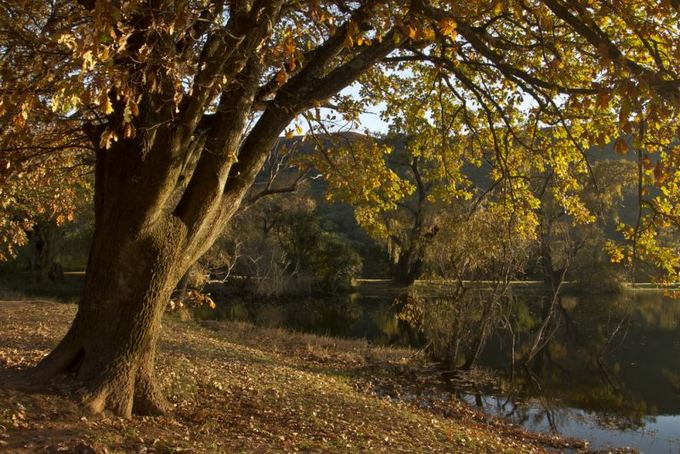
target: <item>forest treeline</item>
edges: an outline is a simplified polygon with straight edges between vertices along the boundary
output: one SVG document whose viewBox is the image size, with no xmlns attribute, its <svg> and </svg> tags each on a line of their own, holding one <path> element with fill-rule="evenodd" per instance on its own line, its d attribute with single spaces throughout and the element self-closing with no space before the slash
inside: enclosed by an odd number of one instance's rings
<svg viewBox="0 0 680 454">
<path fill-rule="evenodd" d="M 433 164 L 422 157 L 414 156 L 405 135 L 379 135 L 372 137 L 357 133 L 337 133 L 325 136 L 281 138 L 276 152 L 260 174 L 232 225 L 226 226 L 214 246 L 185 276 L 179 287 L 200 289 L 210 281 L 233 284 L 261 296 L 341 292 L 349 290 L 353 279 L 388 279 L 398 286 L 409 286 L 417 279 L 440 280 L 493 280 L 503 273 L 508 280 L 540 280 L 553 287 L 566 280 L 576 282 L 585 292 L 616 292 L 625 281 L 649 279 L 644 269 L 634 269 L 614 262 L 607 250 L 608 241 L 622 241 L 619 224 L 634 222 L 638 208 L 635 196 L 637 168 L 634 155 L 622 155 L 614 151 L 613 144 L 588 151 L 593 173 L 583 177 L 583 199 L 597 215 L 593 222 L 579 222 L 569 215 L 550 192 L 552 181 L 549 173 L 533 176 L 532 189 L 543 205 L 536 209 L 539 222 L 536 236 L 524 238 L 511 234 L 513 226 L 484 206 L 483 197 L 490 192 L 491 183 L 487 168 L 469 165 L 462 170 L 480 196 L 477 200 L 445 200 L 437 194 L 447 179 L 431 175 Z M 359 216 L 363 205 L 335 197 L 333 186 L 306 159 L 313 154 L 320 139 L 328 149 L 359 147 L 368 142 L 386 144 L 390 151 L 385 157 L 385 165 L 405 181 L 414 183 L 417 190 L 401 199 L 393 209 L 383 211 L 373 223 L 362 222 Z M 36 278 L 45 281 L 60 281 L 64 272 L 85 270 L 93 222 L 91 191 L 82 188 L 79 192 L 73 216 L 65 222 L 44 216 L 28 233 L 28 243 L 18 251 L 18 256 L 4 267 L 31 272 Z"/>
</svg>

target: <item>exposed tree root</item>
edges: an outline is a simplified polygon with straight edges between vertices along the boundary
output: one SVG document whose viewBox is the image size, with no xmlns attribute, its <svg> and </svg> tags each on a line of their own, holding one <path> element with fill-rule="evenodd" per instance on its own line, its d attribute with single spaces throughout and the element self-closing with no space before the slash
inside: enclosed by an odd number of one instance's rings
<svg viewBox="0 0 680 454">
<path fill-rule="evenodd" d="M 90 413 L 96 414 L 108 411 L 122 417 L 129 418 L 133 415 L 164 415 L 170 408 L 155 380 L 152 354 L 144 354 L 136 358 L 111 358 L 107 361 L 99 355 L 95 356 L 87 355 L 81 343 L 75 340 L 70 331 L 59 345 L 33 369 L 27 372 L 29 381 L 32 385 L 41 386 L 48 384 L 51 379 L 62 374 L 74 373 L 83 386 L 83 403 Z"/>
<path fill-rule="evenodd" d="M 33 385 L 40 386 L 46 385 L 52 378 L 73 368 L 81 359 L 84 354 L 82 343 L 77 340 L 73 325 L 66 335 L 53 351 L 44 358 L 41 361 L 36 367 L 28 371 L 28 382 Z"/>
<path fill-rule="evenodd" d="M 133 414 L 141 415 L 158 416 L 166 413 L 170 411 L 171 407 L 163 395 L 155 381 L 152 377 L 146 378 L 139 376 L 136 381 L 133 404 Z"/>
<path fill-rule="evenodd" d="M 133 385 L 132 380 L 121 377 L 117 377 L 103 383 L 84 395 L 83 402 L 88 411 L 93 414 L 98 414 L 108 410 L 118 416 L 129 418 L 132 416 L 133 400 Z"/>
</svg>

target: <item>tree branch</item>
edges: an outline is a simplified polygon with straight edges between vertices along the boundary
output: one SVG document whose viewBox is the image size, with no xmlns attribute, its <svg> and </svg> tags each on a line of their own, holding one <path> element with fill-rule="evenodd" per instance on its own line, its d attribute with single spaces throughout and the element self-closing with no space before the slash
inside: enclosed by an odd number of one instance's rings
<svg viewBox="0 0 680 454">
<path fill-rule="evenodd" d="M 626 57 L 623 53 L 595 23 L 587 24 L 577 17 L 572 14 L 567 7 L 555 0 L 541 0 L 555 15 L 571 26 L 574 31 L 584 38 L 601 53 L 606 52 L 608 58 L 612 60 L 617 65 L 626 69 L 639 80 L 647 83 L 658 92 L 667 96 L 675 98 L 680 98 L 680 80 L 676 79 L 672 80 L 664 80 L 661 75 L 649 69 Z"/>
</svg>

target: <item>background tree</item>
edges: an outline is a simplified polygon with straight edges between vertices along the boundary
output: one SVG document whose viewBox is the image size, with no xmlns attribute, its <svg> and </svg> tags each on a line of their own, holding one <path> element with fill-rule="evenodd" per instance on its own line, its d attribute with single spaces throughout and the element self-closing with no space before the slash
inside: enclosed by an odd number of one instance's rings
<svg viewBox="0 0 680 454">
<path fill-rule="evenodd" d="M 458 97 L 439 69 L 430 64 L 410 62 L 407 76 L 396 74 L 386 80 L 367 82 L 367 91 L 381 93 L 377 98 L 386 106 L 382 117 L 390 123 L 390 133 L 381 139 L 356 141 L 342 150 L 317 156 L 314 165 L 325 174 L 330 183 L 331 197 L 348 202 L 354 206 L 358 222 L 375 238 L 385 242 L 390 255 L 392 279 L 398 285 L 410 285 L 428 270 L 425 258 L 439 231 L 449 227 L 446 223 L 455 222 L 464 223 L 465 214 L 476 209 L 489 199 L 513 212 L 515 224 L 523 226 L 528 236 L 538 223 L 534 209 L 541 203 L 531 190 L 530 175 L 543 173 L 548 158 L 547 141 L 535 141 L 531 155 L 523 148 L 523 144 L 513 139 L 500 153 L 494 150 L 485 131 L 469 131 L 473 121 L 467 105 Z M 357 176 L 352 170 L 356 165 L 358 156 L 372 156 L 372 167 L 364 166 L 368 173 Z M 586 168 L 574 163 L 563 172 L 572 179 Z M 439 216 L 443 212 L 454 212 L 454 216 Z M 478 109 L 472 108 L 475 115 L 479 115 Z"/>
<path fill-rule="evenodd" d="M 566 208 L 573 214 L 585 210 L 575 194 L 573 171 L 584 171 L 582 149 L 625 132 L 639 138 L 636 145 L 658 156 L 656 184 L 671 190 L 676 184 L 677 151 L 670 147 L 678 126 L 678 2 L 564 3 L 558 0 L 453 2 L 327 1 L 304 3 L 293 1 L 122 2 L 83 0 L 2 4 L 4 70 L 1 82 L 3 133 L 45 147 L 30 130 L 35 121 L 58 126 L 63 138 L 71 128 L 85 133 L 95 150 L 95 227 L 82 301 L 72 326 L 65 338 L 34 372 L 37 380 L 74 368 L 88 390 L 86 400 L 93 412 L 108 408 L 119 414 L 159 412 L 166 408 L 154 377 L 154 358 L 162 311 L 177 281 L 209 247 L 236 210 L 280 134 L 300 115 L 323 105 L 341 107 L 327 100 L 361 78 L 367 88 L 388 81 L 395 71 L 406 72 L 414 60 L 431 66 L 463 106 L 460 132 L 471 139 L 460 143 L 461 155 L 493 150 L 502 180 L 517 200 L 532 200 L 525 180 L 511 171 L 510 161 L 536 155 L 536 130 L 547 123 L 559 129 L 546 156 L 556 170 Z M 670 192 L 655 207 L 656 211 L 673 213 L 676 193 Z M 371 92 L 362 91 L 363 103 L 372 103 Z M 23 75 L 26 83 L 16 84 L 15 75 Z"/>
<path fill-rule="evenodd" d="M 230 275 L 236 275 L 239 279 L 232 279 L 231 285 L 240 282 L 242 290 L 261 296 L 303 295 L 317 292 L 332 293 L 349 290 L 352 278 L 359 276 L 362 263 L 361 258 L 347 238 L 326 228 L 316 206 L 316 202 L 310 193 L 309 184 L 303 182 L 293 194 L 278 194 L 261 200 L 236 215 L 229 226 L 199 263 L 213 275 L 226 281 Z"/>
<path fill-rule="evenodd" d="M 630 215 L 636 211 L 634 192 L 636 184 L 636 166 L 634 162 L 623 160 L 599 160 L 591 166 L 592 174 L 585 176 L 581 186 L 582 193 L 581 197 L 592 216 L 587 222 L 577 223 L 564 210 L 552 194 L 553 190 L 550 171 L 536 178 L 536 190 L 541 199 L 539 235 L 539 265 L 545 281 L 553 291 L 557 290 L 568 275 L 580 282 L 602 290 L 611 289 L 623 281 L 622 276 L 615 277 L 610 263 L 610 257 L 605 254 L 605 242 L 619 236 L 616 232 L 616 227 L 624 221 L 630 222 L 634 217 Z"/>
<path fill-rule="evenodd" d="M 442 279 L 440 292 L 446 296 L 426 299 L 416 297 L 409 300 L 399 316 L 420 332 L 426 340 L 430 354 L 448 367 L 470 369 L 477 361 L 495 327 L 503 323 L 512 302 L 511 282 L 521 276 L 529 258 L 530 244 L 537 238 L 497 201 L 487 201 L 473 211 L 459 207 L 457 211 L 449 210 L 441 214 L 442 229 L 434 240 L 425 257 L 434 273 Z"/>
<path fill-rule="evenodd" d="M 60 265 L 60 248 L 61 238 L 58 229 L 66 223 L 73 221 L 78 212 L 89 202 L 92 191 L 90 174 L 91 166 L 86 157 L 80 152 L 58 155 L 32 156 L 32 151 L 14 149 L 5 161 L 4 171 L 0 175 L 0 194 L 3 198 L 0 207 L 0 261 L 17 257 L 18 247 L 30 244 L 32 250 L 28 259 L 30 269 L 43 279 L 58 277 Z"/>
</svg>

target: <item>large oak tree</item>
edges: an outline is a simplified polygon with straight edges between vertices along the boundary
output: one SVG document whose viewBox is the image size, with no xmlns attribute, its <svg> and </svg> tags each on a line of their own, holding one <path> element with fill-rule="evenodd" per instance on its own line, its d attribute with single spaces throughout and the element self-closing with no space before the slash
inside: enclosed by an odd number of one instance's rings
<svg viewBox="0 0 680 454">
<path fill-rule="evenodd" d="M 38 150 L 45 153 L 76 147 L 92 150 L 95 155 L 95 228 L 83 294 L 75 320 L 61 343 L 35 368 L 34 377 L 40 380 L 73 370 L 88 390 L 86 402 L 93 411 L 108 409 L 122 415 L 162 412 L 166 407 L 154 377 L 154 356 L 163 310 L 174 287 L 191 264 L 207 250 L 238 207 L 281 133 L 300 115 L 322 123 L 321 107 L 341 109 L 347 115 L 391 93 L 402 97 L 397 80 L 417 74 L 408 67 L 417 64 L 439 75 L 434 78 L 459 100 L 452 121 L 452 139 L 458 137 L 452 157 L 493 151 L 496 176 L 518 200 L 529 193 L 520 175 L 512 172 L 515 155 L 523 162 L 547 160 L 558 170 L 565 205 L 576 213 L 582 208 L 569 192 L 576 179 L 569 172 L 584 170 L 583 148 L 626 133 L 636 136 L 640 157 L 654 154 L 656 183 L 666 188 L 662 199 L 650 201 L 649 225 L 676 214 L 678 150 L 672 148 L 678 114 L 680 78 L 679 1 L 483 0 L 466 2 L 435 0 L 300 1 L 296 0 L 79 0 L 0 2 L 2 159 L 12 162 Z M 338 95 L 345 87 L 362 84 L 360 103 Z M 560 132 L 552 136 L 549 145 L 533 132 L 547 125 Z M 365 174 L 355 166 L 353 176 Z"/>
</svg>

